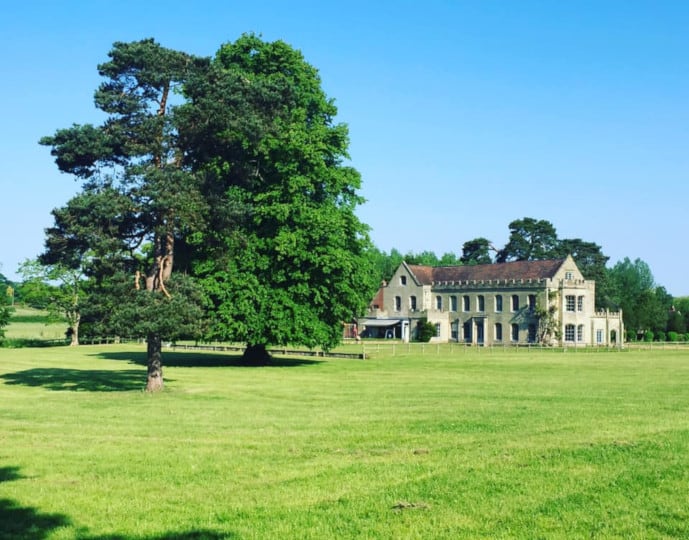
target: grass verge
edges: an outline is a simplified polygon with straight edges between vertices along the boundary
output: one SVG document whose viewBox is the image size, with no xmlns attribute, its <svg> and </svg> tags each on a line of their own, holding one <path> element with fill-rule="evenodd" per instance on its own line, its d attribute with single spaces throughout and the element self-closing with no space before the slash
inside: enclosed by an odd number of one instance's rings
<svg viewBox="0 0 689 540">
<path fill-rule="evenodd" d="M 144 346 L 127 346 L 0 350 L 0 538 L 90 539 L 237 538 L 689 538 L 689 363 L 683 351 L 564 354 L 546 351 L 469 351 L 431 356 L 381 356 L 368 360 L 278 359 L 273 367 L 243 368 L 236 357 L 210 353 L 165 353 L 166 390 L 157 396 L 144 394 Z"/>
</svg>

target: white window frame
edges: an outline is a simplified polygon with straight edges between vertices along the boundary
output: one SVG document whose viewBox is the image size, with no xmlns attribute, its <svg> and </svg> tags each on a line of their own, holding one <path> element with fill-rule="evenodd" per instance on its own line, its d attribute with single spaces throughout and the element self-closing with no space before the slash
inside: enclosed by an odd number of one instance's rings
<svg viewBox="0 0 689 540">
<path fill-rule="evenodd" d="M 565 331 L 564 338 L 566 342 L 574 342 L 575 338 L 576 328 L 574 324 L 567 324 L 565 327 Z"/>
<path fill-rule="evenodd" d="M 565 298 L 565 311 L 568 312 L 575 312 L 576 306 L 576 296 L 574 295 L 566 295 Z"/>
</svg>

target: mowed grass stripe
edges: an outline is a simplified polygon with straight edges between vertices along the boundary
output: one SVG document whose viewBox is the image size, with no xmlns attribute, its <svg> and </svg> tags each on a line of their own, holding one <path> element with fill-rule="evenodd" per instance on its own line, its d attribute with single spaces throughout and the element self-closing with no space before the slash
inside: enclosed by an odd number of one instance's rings
<svg viewBox="0 0 689 540">
<path fill-rule="evenodd" d="M 276 367 L 240 367 L 235 356 L 165 352 L 167 388 L 161 395 L 144 394 L 143 346 L 89 346 L 77 348 L 0 350 L 0 502 L 0 524 L 13 520 L 13 537 L 88 538 L 350 538 L 456 538 L 689 537 L 689 393 L 689 361 L 681 351 L 640 351 L 601 354 L 536 351 L 472 351 L 449 354 L 395 357 L 381 355 L 368 360 L 276 359 Z"/>
</svg>

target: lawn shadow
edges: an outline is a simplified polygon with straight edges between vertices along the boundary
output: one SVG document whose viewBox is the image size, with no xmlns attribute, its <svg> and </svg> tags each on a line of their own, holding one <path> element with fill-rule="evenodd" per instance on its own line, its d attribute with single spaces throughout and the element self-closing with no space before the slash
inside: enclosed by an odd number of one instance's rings
<svg viewBox="0 0 689 540">
<path fill-rule="evenodd" d="M 35 368 L 1 375 L 0 380 L 4 380 L 7 385 L 21 385 L 33 387 L 42 387 L 50 390 L 61 391 L 121 392 L 122 391 L 143 390 L 145 386 L 145 373 L 140 370 L 89 370 L 58 368 Z"/>
<path fill-rule="evenodd" d="M 44 514 L 33 508 L 20 506 L 17 502 L 10 499 L 0 499 L 0 540 L 34 539 L 39 540 L 48 537 L 54 529 L 70 525 L 69 517 L 59 514 Z M 17 480 L 24 478 L 19 472 L 19 468 L 15 466 L 0 467 L 0 483 Z"/>
<path fill-rule="evenodd" d="M 163 351 L 162 367 L 284 367 L 295 367 L 319 364 L 323 361 L 299 358 L 273 357 L 269 363 L 258 365 L 245 361 L 241 355 L 195 352 Z M 126 361 L 143 366 L 147 366 L 147 357 L 145 352 L 133 352 L 103 351 L 93 355 L 108 360 Z"/>
<path fill-rule="evenodd" d="M 5 482 L 17 480 L 24 478 L 19 472 L 19 468 L 15 466 L 8 466 L 6 467 L 0 467 L 0 483 Z"/>
<path fill-rule="evenodd" d="M 0 540 L 10 540 L 27 539 L 38 540 L 49 537 L 54 529 L 72 524 L 67 516 L 59 514 L 44 514 L 33 508 L 19 506 L 15 501 L 8 499 L 0 499 Z"/>
</svg>

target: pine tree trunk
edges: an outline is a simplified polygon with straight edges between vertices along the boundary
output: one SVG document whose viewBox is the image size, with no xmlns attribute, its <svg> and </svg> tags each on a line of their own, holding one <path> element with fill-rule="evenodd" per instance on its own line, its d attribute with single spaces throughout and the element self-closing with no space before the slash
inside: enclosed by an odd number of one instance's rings
<svg viewBox="0 0 689 540">
<path fill-rule="evenodd" d="M 147 341 L 147 352 L 148 366 L 146 392 L 154 392 L 161 391 L 163 387 L 162 356 L 162 347 L 161 338 L 159 335 L 149 334 Z"/>
</svg>

